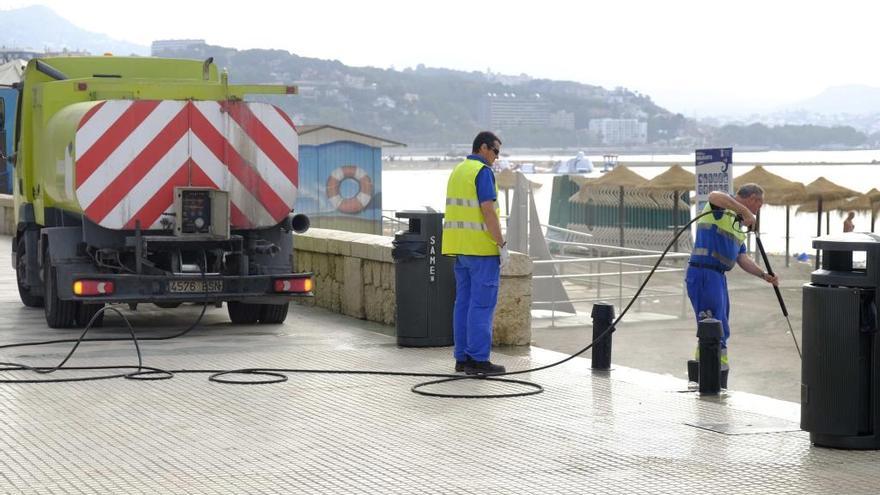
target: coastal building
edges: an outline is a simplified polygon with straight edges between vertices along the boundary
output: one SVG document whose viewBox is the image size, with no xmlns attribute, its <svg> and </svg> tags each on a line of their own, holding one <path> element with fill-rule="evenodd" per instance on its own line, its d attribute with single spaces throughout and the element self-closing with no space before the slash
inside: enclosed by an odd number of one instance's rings
<svg viewBox="0 0 880 495">
<path fill-rule="evenodd" d="M 501 129 L 515 127 L 542 127 L 547 126 L 550 120 L 550 112 L 549 103 L 538 94 L 522 94 L 511 92 L 503 93 L 487 93 L 482 100 L 482 114 L 485 125 L 492 129 Z"/>
<path fill-rule="evenodd" d="M 4 47 L 0 49 L 0 63 L 10 62 L 14 60 L 28 60 L 45 54 L 39 52 L 14 48 L 8 48 Z"/>
<path fill-rule="evenodd" d="M 404 146 L 406 144 L 330 125 L 304 125 L 296 127 L 299 137 L 299 182 L 295 211 L 308 214 L 312 227 L 376 234 L 382 234 L 382 148 Z"/>
<path fill-rule="evenodd" d="M 151 43 L 151 55 L 155 56 L 159 53 L 164 53 L 176 51 L 187 50 L 192 48 L 203 47 L 207 45 L 204 39 L 180 39 L 178 40 L 156 40 Z"/>
<path fill-rule="evenodd" d="M 598 136 L 604 145 L 620 145 L 643 144 L 647 143 L 647 122 L 641 122 L 637 119 L 622 119 L 604 118 L 602 119 L 591 119 L 589 123 L 589 131 Z"/>
<path fill-rule="evenodd" d="M 550 114 L 548 124 L 552 128 L 558 129 L 575 130 L 575 117 L 574 113 L 563 110 L 559 110 Z"/>
</svg>

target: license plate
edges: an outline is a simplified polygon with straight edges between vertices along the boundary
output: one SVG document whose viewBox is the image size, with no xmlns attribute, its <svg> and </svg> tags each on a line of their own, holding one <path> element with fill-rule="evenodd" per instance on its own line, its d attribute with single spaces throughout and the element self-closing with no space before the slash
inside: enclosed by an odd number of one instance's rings
<svg viewBox="0 0 880 495">
<path fill-rule="evenodd" d="M 174 280 L 169 282 L 169 292 L 176 293 L 215 293 L 223 291 L 223 280 L 209 280 L 205 281 L 199 280 Z"/>
</svg>

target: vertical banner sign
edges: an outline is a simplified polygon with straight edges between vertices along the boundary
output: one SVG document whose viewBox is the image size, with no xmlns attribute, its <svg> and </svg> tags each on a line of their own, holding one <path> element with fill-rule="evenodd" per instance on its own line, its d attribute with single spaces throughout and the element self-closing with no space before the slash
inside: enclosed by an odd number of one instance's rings
<svg viewBox="0 0 880 495">
<path fill-rule="evenodd" d="M 435 235 L 430 236 L 429 261 L 429 281 L 433 284 L 436 280 L 436 248 L 437 240 Z"/>
<path fill-rule="evenodd" d="M 715 149 L 704 149 L 695 151 L 696 191 L 696 213 L 701 212 L 708 201 L 708 194 L 713 191 L 722 191 L 733 194 L 732 152 L 732 148 L 717 148 Z"/>
</svg>

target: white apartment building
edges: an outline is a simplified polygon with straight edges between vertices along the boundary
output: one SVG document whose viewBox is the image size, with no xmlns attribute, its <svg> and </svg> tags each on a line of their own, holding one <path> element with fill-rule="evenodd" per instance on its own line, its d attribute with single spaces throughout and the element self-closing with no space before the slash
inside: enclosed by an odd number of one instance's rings
<svg viewBox="0 0 880 495">
<path fill-rule="evenodd" d="M 603 145 L 610 145 L 643 144 L 647 143 L 647 122 L 641 122 L 637 119 L 620 119 L 605 118 L 601 119 L 591 119 L 589 123 L 589 131 L 599 136 Z"/>
</svg>

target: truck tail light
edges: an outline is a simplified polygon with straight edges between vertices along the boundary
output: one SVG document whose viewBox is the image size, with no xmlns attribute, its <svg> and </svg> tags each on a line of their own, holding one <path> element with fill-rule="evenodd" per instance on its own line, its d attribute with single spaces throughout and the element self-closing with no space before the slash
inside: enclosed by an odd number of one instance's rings
<svg viewBox="0 0 880 495">
<path fill-rule="evenodd" d="M 294 278 L 274 279 L 274 291 L 280 293 L 308 293 L 312 291 L 313 287 L 313 281 L 311 277 L 298 277 Z"/>
<path fill-rule="evenodd" d="M 73 285 L 73 293 L 77 296 L 96 296 L 113 294 L 114 290 L 114 284 L 112 281 L 96 280 L 76 280 Z"/>
</svg>

